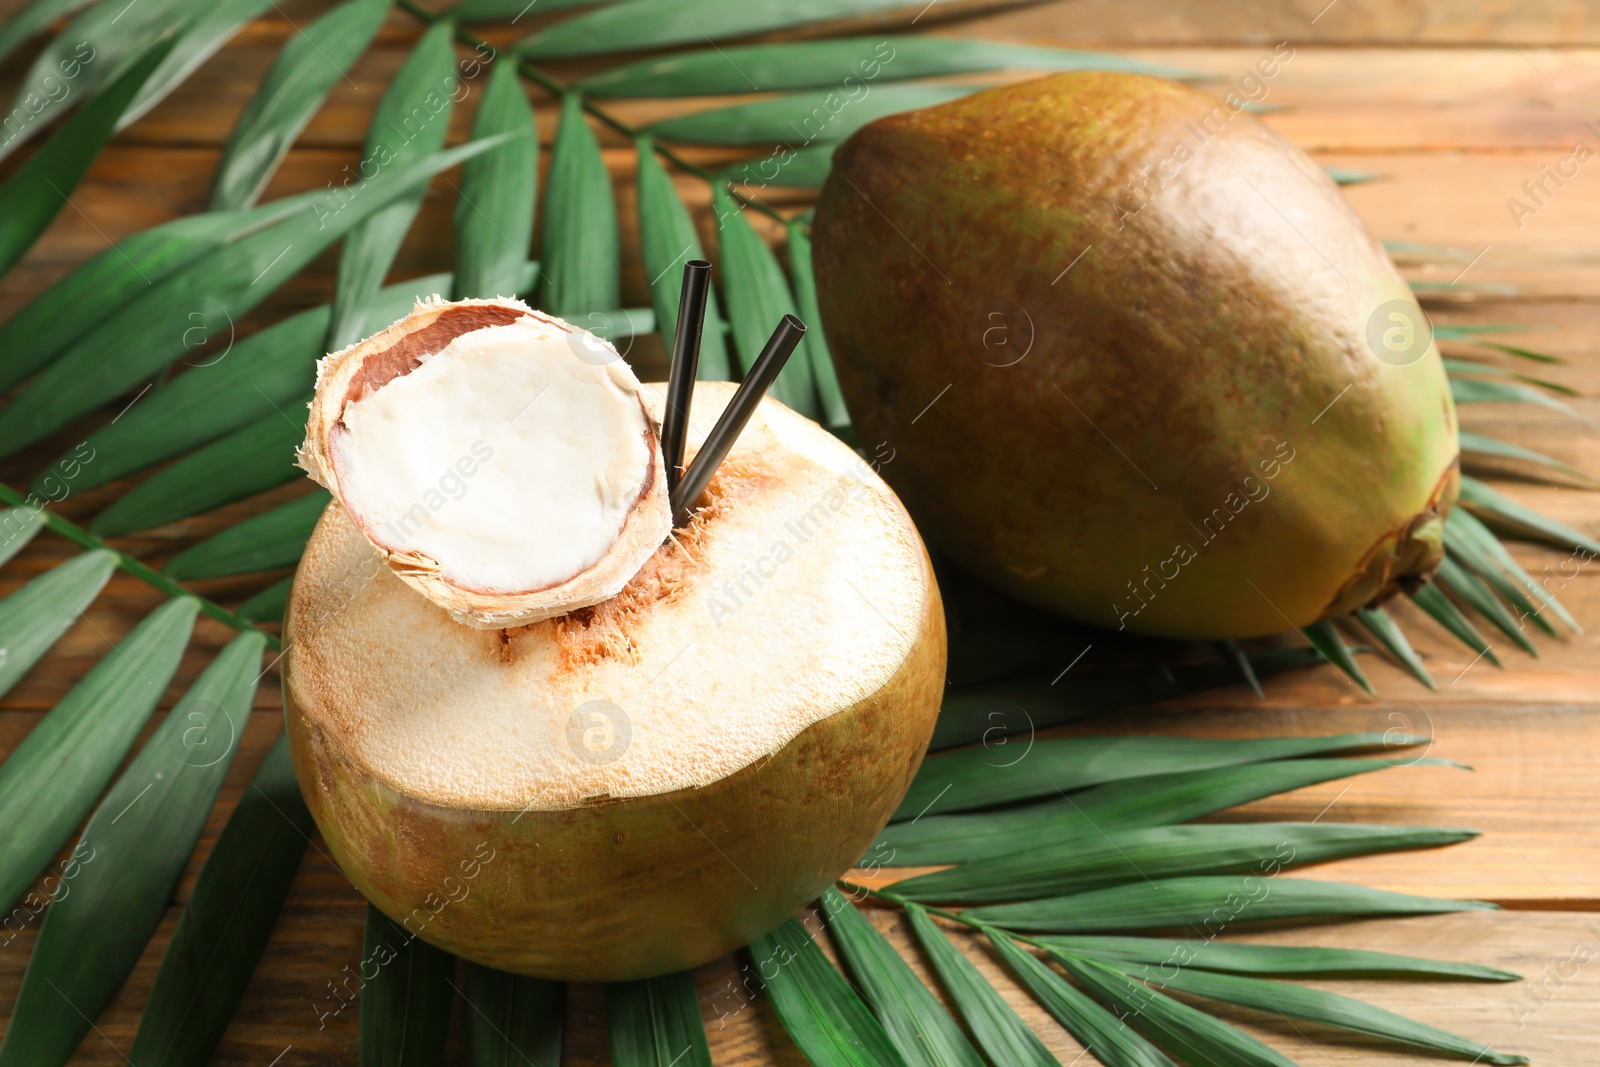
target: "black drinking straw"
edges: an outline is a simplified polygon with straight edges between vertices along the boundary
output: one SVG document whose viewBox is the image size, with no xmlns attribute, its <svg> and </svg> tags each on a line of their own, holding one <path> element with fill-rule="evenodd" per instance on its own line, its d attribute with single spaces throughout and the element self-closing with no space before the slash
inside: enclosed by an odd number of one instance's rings
<svg viewBox="0 0 1600 1067">
<path fill-rule="evenodd" d="M 674 527 L 682 526 L 687 520 L 690 507 L 698 499 L 806 331 L 805 325 L 795 316 L 786 314 L 769 339 L 754 365 L 708 435 L 697 455 L 670 496 Z"/>
<path fill-rule="evenodd" d="M 706 260 L 691 260 L 685 264 L 670 368 L 668 392 L 661 433 L 661 445 L 669 491 L 675 487 L 683 474 L 681 466 L 684 450 L 710 281 L 711 265 Z"/>
</svg>

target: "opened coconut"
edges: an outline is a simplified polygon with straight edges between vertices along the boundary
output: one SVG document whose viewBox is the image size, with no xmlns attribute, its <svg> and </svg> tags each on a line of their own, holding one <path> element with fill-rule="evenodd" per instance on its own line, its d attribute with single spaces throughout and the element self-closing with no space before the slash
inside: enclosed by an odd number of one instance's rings
<svg viewBox="0 0 1600 1067">
<path fill-rule="evenodd" d="M 295 579 L 285 622 L 285 694 L 290 751 L 308 803 L 338 865 L 377 907 L 427 942 L 504 971 L 571 980 L 624 980 L 689 968 L 740 947 L 788 918 L 859 858 L 891 815 L 919 765 L 938 711 L 945 660 L 943 612 L 926 553 L 900 502 L 845 444 L 773 400 L 763 401 L 682 528 L 669 529 L 657 434 L 664 386 L 642 386 L 604 341 L 510 301 L 427 304 L 382 334 L 324 362 L 304 453 L 307 467 L 336 494 L 311 537 Z M 705 382 L 696 387 L 687 447 L 691 459 L 735 387 Z M 406 514 L 417 528 L 408 540 L 393 535 Z"/>
<path fill-rule="evenodd" d="M 1426 582 L 1441 561 L 1443 518 L 1458 492 L 1457 426 L 1448 382 L 1426 320 L 1405 282 L 1320 167 L 1233 101 L 1144 75 L 1065 73 L 874 121 L 840 146 L 815 215 L 814 250 L 822 321 L 861 440 L 886 443 L 897 457 L 886 472 L 928 535 L 968 568 L 1020 598 L 1107 627 L 1185 638 L 1235 638 L 1274 633 L 1347 612 Z"/>
</svg>

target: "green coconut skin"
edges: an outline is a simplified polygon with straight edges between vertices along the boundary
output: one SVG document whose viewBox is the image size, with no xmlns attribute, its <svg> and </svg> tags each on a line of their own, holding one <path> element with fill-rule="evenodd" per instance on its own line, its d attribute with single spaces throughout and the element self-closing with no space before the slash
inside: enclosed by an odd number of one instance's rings
<svg viewBox="0 0 1600 1067">
<path fill-rule="evenodd" d="M 693 968 L 737 950 L 791 917 L 865 856 L 915 778 L 934 727 L 945 683 L 946 639 L 944 612 L 928 561 L 928 603 L 909 654 L 877 690 L 811 725 L 771 755 L 707 786 L 645 796 L 601 800 L 562 810 L 511 810 L 433 803 L 396 788 L 341 744 L 322 724 L 342 694 L 313 665 L 303 646 L 316 642 L 319 622 L 343 603 L 328 600 L 328 570 L 348 560 L 327 547 L 354 532 L 325 513 L 302 560 L 285 618 L 283 699 L 290 755 L 306 802 L 336 865 L 368 900 L 412 935 L 466 959 L 509 972 L 568 981 L 636 980 Z M 500 640 L 498 631 L 471 631 L 487 645 Z"/>
<path fill-rule="evenodd" d="M 1442 517 L 1456 495 L 1458 445 L 1455 412 L 1438 350 L 1427 338 L 1407 355 L 1375 355 L 1368 324 L 1426 323 L 1406 284 L 1319 166 L 1255 118 L 1192 88 L 1138 75 L 1074 72 L 1010 86 L 871 123 L 839 147 L 815 216 L 814 249 L 823 325 L 862 444 L 892 458 L 881 469 L 929 537 L 965 566 L 1022 599 L 1101 626 L 1182 638 L 1239 638 L 1285 631 L 1416 586 L 1438 566 Z"/>
</svg>

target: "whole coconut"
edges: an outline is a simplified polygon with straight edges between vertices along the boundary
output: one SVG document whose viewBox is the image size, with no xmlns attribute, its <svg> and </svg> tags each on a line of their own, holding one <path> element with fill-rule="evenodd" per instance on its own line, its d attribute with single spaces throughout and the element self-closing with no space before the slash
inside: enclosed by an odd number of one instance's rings
<svg viewBox="0 0 1600 1067">
<path fill-rule="evenodd" d="M 1239 107 L 1175 83 L 1124 73 L 1070 73 L 1002 88 L 872 123 L 840 146 L 815 216 L 814 237 L 821 315 L 862 440 L 889 442 L 896 456 L 883 470 L 928 535 L 966 566 L 1021 598 L 1100 625 L 1177 637 L 1234 638 L 1274 633 L 1348 611 L 1428 580 L 1441 558 L 1442 517 L 1457 496 L 1459 443 L 1449 385 L 1425 318 L 1393 265 L 1318 165 Z"/>
</svg>

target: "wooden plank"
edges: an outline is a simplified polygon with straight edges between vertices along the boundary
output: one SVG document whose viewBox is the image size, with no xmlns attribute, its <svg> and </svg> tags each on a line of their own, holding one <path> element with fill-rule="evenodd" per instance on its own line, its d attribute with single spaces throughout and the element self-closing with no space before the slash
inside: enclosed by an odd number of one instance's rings
<svg viewBox="0 0 1600 1067">
<path fill-rule="evenodd" d="M 1169 44 L 1228 46 L 1240 44 L 1270 44 L 1284 40 L 1363 45 L 1570 45 L 1600 41 L 1600 31 L 1590 6 L 1578 0 L 1538 0 L 1530 3 L 1458 4 L 1433 0 L 1399 5 L 1381 0 L 1302 0 L 1279 4 L 1268 0 L 1199 0 L 1179 5 L 1153 0 L 1074 0 L 1026 6 L 1014 11 L 989 16 L 971 27 L 982 36 L 1026 35 L 1078 47 L 1103 47 L 1110 41 L 1122 46 Z"/>
</svg>

